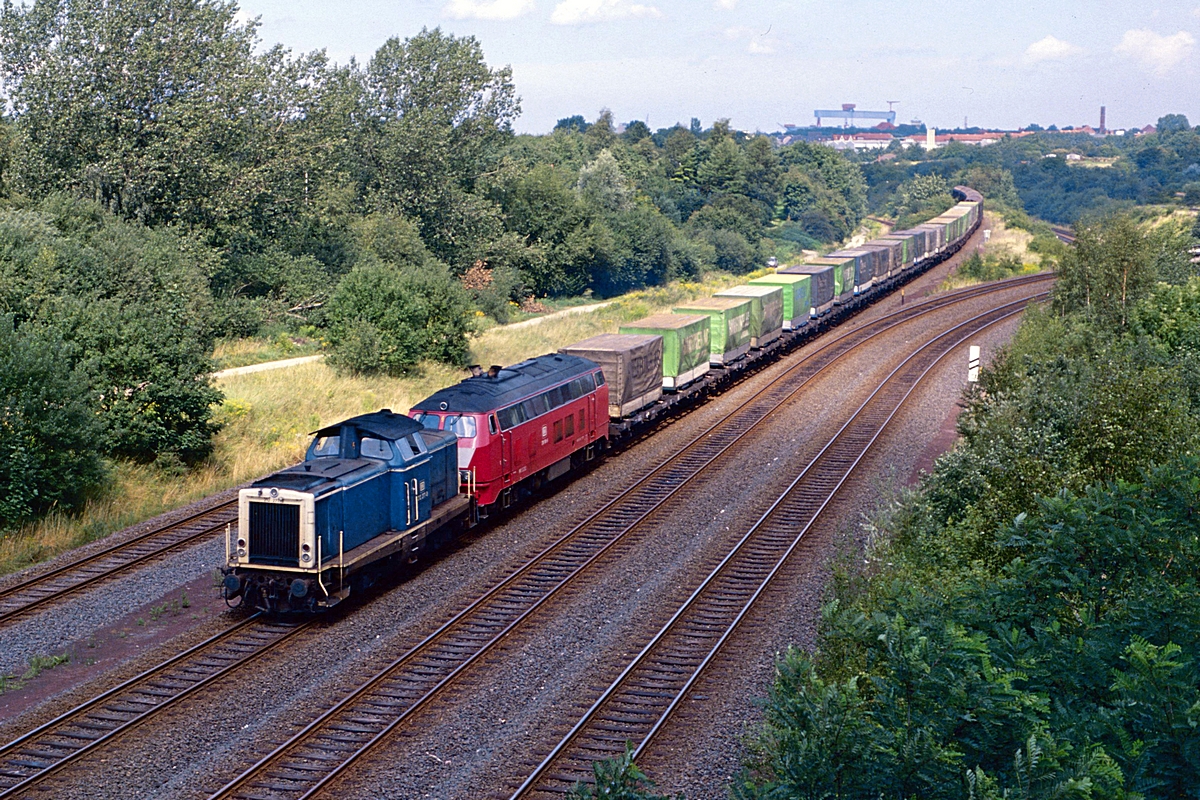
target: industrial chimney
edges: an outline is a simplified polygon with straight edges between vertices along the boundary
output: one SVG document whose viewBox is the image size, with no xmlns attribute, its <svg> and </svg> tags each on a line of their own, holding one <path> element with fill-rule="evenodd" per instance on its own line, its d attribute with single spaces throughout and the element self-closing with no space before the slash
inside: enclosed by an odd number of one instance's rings
<svg viewBox="0 0 1200 800">
<path fill-rule="evenodd" d="M 1106 135 L 1106 108 L 1102 105 L 1100 109 L 1100 118 L 1099 133 L 1102 135 Z"/>
</svg>

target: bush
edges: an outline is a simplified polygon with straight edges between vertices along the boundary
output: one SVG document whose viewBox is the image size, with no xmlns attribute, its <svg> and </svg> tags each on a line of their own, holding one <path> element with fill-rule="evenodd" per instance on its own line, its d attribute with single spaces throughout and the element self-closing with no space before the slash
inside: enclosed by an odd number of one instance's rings
<svg viewBox="0 0 1200 800">
<path fill-rule="evenodd" d="M 215 428 L 209 407 L 220 400 L 220 393 L 209 384 L 212 302 L 205 277 L 217 267 L 214 253 L 197 243 L 164 230 L 154 231 L 135 224 L 121 222 L 91 203 L 54 196 L 34 210 L 0 212 L 0 311 L 12 313 L 18 326 L 33 324 L 55 328 L 61 334 L 70 363 L 85 370 L 108 452 L 148 463 L 169 452 L 190 463 L 206 457 Z"/>
<path fill-rule="evenodd" d="M 427 268 L 402 268 L 373 260 L 352 270 L 341 282 L 330 300 L 328 314 L 330 339 L 333 347 L 331 362 L 336 366 L 354 372 L 400 375 L 411 371 L 424 359 L 461 366 L 467 364 L 468 336 L 473 331 L 466 289 L 435 262 Z"/>
<path fill-rule="evenodd" d="M 104 483 L 105 470 L 101 460 L 102 432 L 99 422 L 87 404 L 88 388 L 86 375 L 79 368 L 73 368 L 65 345 L 55 331 L 27 326 L 17 330 L 11 314 L 0 316 L 0 487 L 0 529 L 34 519 L 54 507 L 73 509 Z"/>
</svg>

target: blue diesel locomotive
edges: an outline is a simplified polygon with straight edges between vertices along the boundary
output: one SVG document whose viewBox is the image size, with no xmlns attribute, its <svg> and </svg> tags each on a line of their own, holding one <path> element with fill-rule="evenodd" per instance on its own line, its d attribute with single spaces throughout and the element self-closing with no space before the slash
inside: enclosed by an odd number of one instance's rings
<svg viewBox="0 0 1200 800">
<path fill-rule="evenodd" d="M 224 589 L 227 600 L 242 598 L 251 606 L 273 612 L 309 611 L 330 607 L 348 596 L 353 586 L 366 587 L 380 571 L 400 563 L 413 563 L 442 536 L 451 534 L 471 520 L 473 498 L 459 492 L 457 438 L 453 432 L 428 429 L 406 416 L 384 410 L 351 418 L 317 431 L 302 464 L 271 474 L 239 492 L 239 517 L 236 538 L 228 531 Z"/>
</svg>

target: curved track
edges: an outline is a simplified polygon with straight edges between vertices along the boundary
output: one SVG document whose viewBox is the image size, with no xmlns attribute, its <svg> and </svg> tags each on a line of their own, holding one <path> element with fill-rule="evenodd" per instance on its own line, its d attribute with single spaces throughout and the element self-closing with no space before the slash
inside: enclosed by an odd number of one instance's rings
<svg viewBox="0 0 1200 800">
<path fill-rule="evenodd" d="M 636 743 L 635 757 L 647 747 L 699 676 L 721 648 L 817 519 L 929 371 L 968 337 L 1023 312 L 1029 298 L 988 311 L 929 339 L 893 370 L 694 592 L 511 796 L 516 798 L 560 796 L 578 781 L 592 778 L 592 762 L 621 754 L 628 742 Z"/>
<path fill-rule="evenodd" d="M 940 295 L 847 332 L 803 358 L 750 399 L 555 542 L 275 750 L 214 794 L 212 798 L 311 798 L 392 733 L 550 600 L 563 594 L 561 590 L 619 544 L 708 467 L 730 452 L 748 433 L 812 379 L 867 342 L 897 326 L 941 308 L 983 295 L 1031 285 L 1035 289 L 1054 276 L 1030 276 Z"/>
<path fill-rule="evenodd" d="M 50 777 L 99 747 L 132 730 L 178 702 L 257 659 L 315 623 L 311 622 L 295 625 L 271 621 L 257 614 L 167 660 L 0 747 L 0 798 L 13 797 Z"/>
<path fill-rule="evenodd" d="M 0 624 L 57 601 L 133 567 L 222 531 L 226 525 L 237 520 L 237 500 L 195 514 L 144 533 L 129 540 L 112 545 L 97 552 L 30 578 L 0 591 Z"/>
</svg>

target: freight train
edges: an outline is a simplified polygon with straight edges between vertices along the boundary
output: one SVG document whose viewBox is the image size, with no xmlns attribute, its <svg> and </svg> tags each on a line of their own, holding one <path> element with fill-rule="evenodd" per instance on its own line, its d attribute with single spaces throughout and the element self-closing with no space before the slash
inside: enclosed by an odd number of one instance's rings
<svg viewBox="0 0 1200 800">
<path fill-rule="evenodd" d="M 329 608 L 401 566 L 415 562 L 463 530 L 595 461 L 613 446 L 647 432 L 667 416 L 693 406 L 955 253 L 982 221 L 983 197 L 968 187 L 954 187 L 958 204 L 928 223 L 774 272 L 706 299 L 682 303 L 669 314 L 659 314 L 622 326 L 618 334 L 605 334 L 511 366 L 482 370 L 414 405 L 406 416 L 384 409 L 317 430 L 302 463 L 269 476 L 240 491 L 238 528 L 226 531 L 225 599 L 271 612 L 312 611 Z"/>
</svg>

